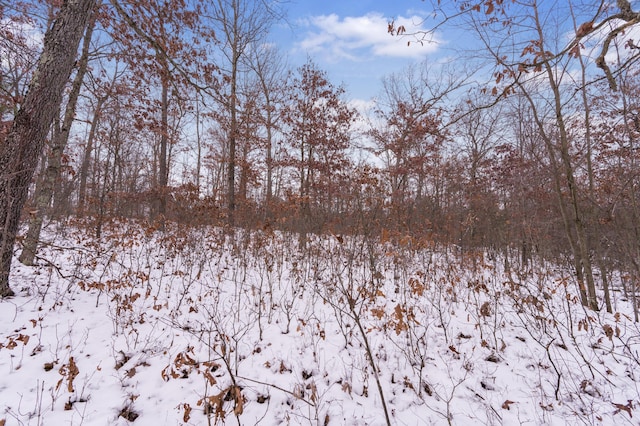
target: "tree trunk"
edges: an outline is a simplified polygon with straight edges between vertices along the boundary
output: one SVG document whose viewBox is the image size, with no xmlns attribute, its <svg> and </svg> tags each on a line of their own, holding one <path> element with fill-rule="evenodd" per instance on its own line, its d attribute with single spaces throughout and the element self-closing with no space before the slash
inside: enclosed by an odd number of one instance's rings
<svg viewBox="0 0 640 426">
<path fill-rule="evenodd" d="M 588 180 L 589 196 L 594 204 L 597 199 L 597 195 L 595 191 L 592 148 L 593 144 L 591 132 L 591 113 L 587 90 L 587 83 L 586 68 L 583 57 L 580 54 L 578 57 L 581 69 L 581 89 L 582 101 L 584 108 L 584 119 L 586 152 L 586 156 Z M 596 252 L 595 254 L 598 267 L 600 269 L 601 281 L 604 293 L 605 306 L 608 313 L 612 313 L 612 307 L 607 277 L 607 273 L 604 256 L 603 252 Z M 591 226 L 591 230 L 593 234 L 593 240 L 597 242 L 601 241 L 601 230 L 597 223 L 598 220 L 596 206 L 592 205 L 589 213 Z M 574 27 L 577 27 L 577 25 L 574 17 Z M 592 245 L 588 244 L 589 248 Z"/>
<path fill-rule="evenodd" d="M 549 62 L 545 62 L 544 66 L 553 95 L 554 99 L 555 120 L 559 134 L 559 154 L 569 195 L 570 206 L 572 210 L 572 219 L 576 245 L 574 251 L 575 261 L 579 278 L 579 269 L 583 272 L 586 281 L 587 305 L 593 310 L 598 310 L 598 306 L 590 254 L 584 220 L 584 213 L 579 200 L 578 191 L 569 149 L 569 138 L 562 108 L 562 101 L 558 84 L 554 76 L 554 71 Z M 535 8 L 536 25 L 541 45 L 544 39 L 537 8 Z M 544 133 L 543 137 L 550 153 L 554 148 L 548 136 Z M 540 126 L 541 133 L 545 132 L 544 127 Z"/>
<path fill-rule="evenodd" d="M 51 150 L 48 156 L 46 170 L 45 168 L 43 179 L 39 181 L 35 191 L 36 212 L 31 218 L 23 249 L 19 259 L 24 265 L 32 265 L 34 260 L 44 217 L 52 200 L 56 183 L 60 176 L 61 160 L 68 141 L 71 127 L 74 121 L 77 103 L 87 69 L 89 58 L 90 43 L 97 15 L 94 11 L 90 19 L 85 33 L 81 57 L 78 63 L 78 69 L 70 91 L 62 126 L 59 132 L 55 132 Z"/>
<path fill-rule="evenodd" d="M 93 119 L 91 122 L 90 130 L 87 139 L 79 175 L 79 186 L 77 214 L 82 217 L 85 213 L 86 189 L 90 163 L 93 150 L 93 146 L 102 110 L 102 106 L 108 97 L 105 96 L 98 98 Z"/>
<path fill-rule="evenodd" d="M 235 182 L 236 152 L 237 135 L 238 131 L 237 114 L 237 70 L 239 57 L 234 49 L 231 78 L 231 90 L 229 104 L 229 110 L 231 117 L 228 146 L 229 154 L 229 159 L 227 171 L 227 190 L 228 224 L 233 227 L 235 223 L 235 209 L 236 205 Z"/>
<path fill-rule="evenodd" d="M 197 191 L 197 196 L 201 195 L 200 194 L 200 189 L 201 185 L 200 181 L 201 177 L 202 159 L 202 140 L 200 132 L 200 107 L 199 109 L 200 102 L 197 96 L 195 102 L 196 110 L 196 131 L 197 153 L 197 157 L 195 179 L 195 184 Z"/>
<path fill-rule="evenodd" d="M 53 26 L 47 31 L 44 41 L 44 48 L 32 78 L 23 104 L 16 115 L 11 129 L 0 149 L 0 296 L 5 297 L 14 294 L 8 284 L 14 245 L 22 209 L 26 200 L 30 183 L 36 168 L 36 164 L 44 146 L 47 133 L 62 99 L 62 94 L 71 74 L 80 42 L 96 0 L 65 0 Z"/>
<path fill-rule="evenodd" d="M 168 115 L 168 90 L 169 86 L 168 75 L 163 75 L 162 79 L 161 108 L 161 135 L 160 144 L 159 163 L 158 194 L 159 199 L 158 214 L 163 223 L 166 213 L 166 202 L 168 179 L 168 173 L 167 150 L 169 136 Z M 163 60 L 163 67 L 164 73 L 167 73 L 167 67 Z"/>
<path fill-rule="evenodd" d="M 236 199 L 240 201 L 240 205 L 243 206 L 247 200 L 248 196 L 249 165 L 248 153 L 249 149 L 249 142 L 245 140 L 242 144 L 241 156 L 240 161 L 240 169 L 239 184 L 238 193 Z M 242 208 L 241 209 L 241 213 L 243 213 Z"/>
</svg>

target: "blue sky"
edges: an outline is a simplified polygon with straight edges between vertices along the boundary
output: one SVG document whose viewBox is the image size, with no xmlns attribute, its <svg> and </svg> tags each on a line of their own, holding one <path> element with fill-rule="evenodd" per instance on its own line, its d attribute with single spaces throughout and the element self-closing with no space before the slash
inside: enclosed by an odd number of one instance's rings
<svg viewBox="0 0 640 426">
<path fill-rule="evenodd" d="M 407 40 L 390 36 L 387 32 L 387 24 L 392 19 L 406 26 L 419 26 L 430 11 L 429 4 L 419 0 L 401 0 L 397 1 L 383 0 L 296 0 L 285 4 L 288 14 L 289 25 L 280 25 L 273 30 L 272 39 L 288 57 L 289 65 L 295 68 L 304 63 L 309 55 L 320 68 L 327 71 L 332 82 L 336 84 L 344 83 L 350 98 L 367 100 L 379 94 L 382 76 L 400 71 L 410 63 L 425 60 L 436 60 L 441 54 L 444 41 L 436 34 L 437 42 L 421 45 L 414 43 L 407 47 Z"/>
<path fill-rule="evenodd" d="M 446 32 L 442 31 L 433 34 L 433 42 L 422 45 L 413 42 L 408 48 L 406 38 L 391 37 L 387 32 L 387 24 L 392 19 L 411 30 L 427 29 L 442 18 L 429 18 L 433 11 L 431 1 L 417 0 L 291 0 L 283 5 L 288 13 L 289 25 L 278 25 L 272 32 L 272 39 L 286 55 L 291 68 L 299 67 L 309 56 L 321 68 L 327 71 L 332 82 L 336 84 L 344 83 L 348 91 L 348 97 L 367 101 L 381 92 L 381 78 L 394 72 L 399 72 L 413 62 L 425 61 L 432 65 L 451 57 L 455 51 L 465 50 L 469 56 L 459 65 L 463 67 L 475 56 L 473 48 L 479 42 L 467 31 L 462 31 L 459 25 L 448 25 Z M 575 34 L 566 0 L 551 0 L 540 4 L 544 20 L 548 17 L 560 25 L 555 30 L 549 25 L 550 39 L 557 37 L 564 43 Z M 574 10 L 578 14 L 577 23 L 584 22 L 595 13 L 594 2 L 578 2 Z M 632 31 L 637 41 L 640 27 L 636 26 Z M 450 7 L 452 3 L 445 1 L 440 2 L 445 7 Z M 591 54 L 587 48 L 582 54 Z M 634 7 L 639 1 L 633 1 Z M 596 33 L 593 38 L 599 39 Z"/>
</svg>

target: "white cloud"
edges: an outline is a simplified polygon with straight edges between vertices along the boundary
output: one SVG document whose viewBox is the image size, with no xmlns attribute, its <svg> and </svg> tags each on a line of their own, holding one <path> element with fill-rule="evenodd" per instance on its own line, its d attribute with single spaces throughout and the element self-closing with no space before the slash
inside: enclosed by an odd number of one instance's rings
<svg viewBox="0 0 640 426">
<path fill-rule="evenodd" d="M 364 134 L 369 128 L 369 122 L 373 114 L 373 111 L 376 105 L 375 101 L 372 99 L 367 100 L 363 99 L 354 98 L 349 100 L 348 103 L 349 106 L 357 111 L 358 115 L 356 120 L 352 128 L 359 134 Z"/>
<path fill-rule="evenodd" d="M 348 103 L 349 106 L 359 111 L 363 115 L 365 115 L 376 106 L 375 100 L 371 99 L 368 100 L 355 98 L 349 100 Z"/>
<path fill-rule="evenodd" d="M 296 48 L 309 53 L 320 54 L 334 60 L 345 59 L 359 61 L 373 57 L 420 58 L 436 51 L 438 44 L 437 38 L 433 37 L 431 42 L 418 43 L 413 41 L 408 47 L 407 42 L 412 40 L 406 37 L 394 37 L 387 33 L 387 27 L 390 20 L 379 13 L 370 13 L 359 17 L 347 17 L 341 18 L 335 14 L 317 16 L 306 19 L 302 24 L 310 30 L 302 40 L 296 43 Z M 395 19 L 396 26 L 403 26 L 412 31 L 425 30 L 419 26 L 425 19 L 416 15 L 408 18 L 402 17 Z"/>
</svg>

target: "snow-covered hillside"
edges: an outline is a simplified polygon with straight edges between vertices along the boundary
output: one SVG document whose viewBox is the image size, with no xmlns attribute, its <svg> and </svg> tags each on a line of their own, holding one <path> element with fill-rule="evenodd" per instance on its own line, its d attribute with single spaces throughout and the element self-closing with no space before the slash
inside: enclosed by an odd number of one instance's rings
<svg viewBox="0 0 640 426">
<path fill-rule="evenodd" d="M 640 332 L 622 292 L 614 292 L 615 315 L 582 308 L 570 272 L 549 263 L 525 270 L 512 265 L 507 272 L 501 256 L 460 254 L 406 239 L 393 242 L 336 236 L 312 237 L 303 245 L 297 236 L 258 231 L 230 236 L 214 229 L 167 229 L 165 233 L 149 231 L 132 223 L 114 223 L 99 242 L 75 227 L 51 226 L 36 268 L 13 263 L 11 283 L 18 296 L 0 302 L 0 425 L 203 425 L 212 424 L 409 425 L 452 424 L 456 425 L 637 424 L 640 399 Z"/>
</svg>

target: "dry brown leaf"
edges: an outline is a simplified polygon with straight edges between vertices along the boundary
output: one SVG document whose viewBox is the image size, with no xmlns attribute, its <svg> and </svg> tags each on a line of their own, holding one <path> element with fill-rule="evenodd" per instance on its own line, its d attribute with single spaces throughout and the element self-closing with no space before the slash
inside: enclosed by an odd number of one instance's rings
<svg viewBox="0 0 640 426">
<path fill-rule="evenodd" d="M 505 400 L 501 407 L 503 409 L 510 410 L 510 405 L 516 402 L 509 400 Z"/>
<path fill-rule="evenodd" d="M 186 423 L 189 422 L 192 409 L 188 403 L 185 403 L 182 405 L 184 409 L 183 421 Z"/>
<path fill-rule="evenodd" d="M 242 414 L 243 412 L 243 405 L 244 403 L 240 388 L 236 385 L 233 390 L 235 403 L 236 403 L 234 410 L 234 414 L 238 416 Z"/>
</svg>

